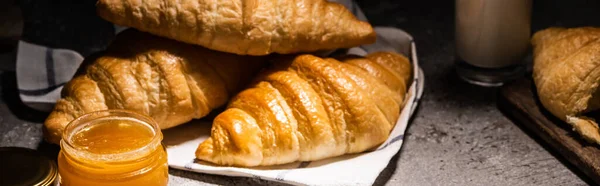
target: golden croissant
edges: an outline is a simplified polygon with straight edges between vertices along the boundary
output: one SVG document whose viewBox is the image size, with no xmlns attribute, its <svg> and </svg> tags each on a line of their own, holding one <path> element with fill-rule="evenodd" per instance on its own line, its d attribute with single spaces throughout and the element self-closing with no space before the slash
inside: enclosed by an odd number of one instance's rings
<svg viewBox="0 0 600 186">
<path fill-rule="evenodd" d="M 590 114 L 592 111 L 600 109 L 600 91 L 598 91 L 598 86 L 600 82 L 600 28 L 586 27 L 578 28 L 551 28 L 539 31 L 532 36 L 532 44 L 534 48 L 534 69 L 533 76 L 540 101 L 544 107 L 554 115 L 572 126 L 576 132 L 583 136 L 588 141 L 600 144 L 600 132 L 597 124 L 593 118 L 584 116 Z"/>
<path fill-rule="evenodd" d="M 192 44 L 196 44 L 214 50 L 243 55 L 264 55 L 272 53 L 279 53 L 284 54 L 352 47 L 375 42 L 376 36 L 374 31 L 370 24 L 356 19 L 353 14 L 342 5 L 324 0 L 297 0 L 293 1 L 271 0 L 223 0 L 219 1 L 199 0 L 98 0 L 97 5 L 97 12 L 99 16 L 115 24 L 134 28 L 160 36 Z"/>
<path fill-rule="evenodd" d="M 75 77 L 65 85 L 62 91 L 62 98 L 58 100 L 53 110 L 45 122 L 44 135 L 47 141 L 57 144 L 61 138 L 62 131 L 69 122 L 81 115 L 95 111 L 109 109 L 125 109 L 138 112 L 150 116 L 156 120 L 161 129 L 169 128 L 206 115 L 212 110 L 227 103 L 229 96 L 234 94 L 249 82 L 245 79 L 251 79 L 261 67 L 262 60 L 257 57 L 236 55 L 213 51 L 197 46 L 185 44 L 130 29 L 120 33 L 106 51 L 91 57 L 86 58 Z"/>
<path fill-rule="evenodd" d="M 363 152 L 373 148 L 382 143 L 387 139 L 399 116 L 400 110 L 404 105 L 405 95 L 411 72 L 411 65 L 406 57 L 392 52 L 377 52 L 364 57 L 345 57 L 338 60 L 330 58 L 324 59 L 307 54 L 301 55 L 289 60 L 275 62 L 275 67 L 260 74 L 249 89 L 244 90 L 232 98 L 226 110 L 214 119 L 210 137 L 199 145 L 195 155 L 198 159 L 221 165 L 241 166 L 250 167 L 283 164 L 292 162 L 317 160 L 346 154 Z"/>
</svg>

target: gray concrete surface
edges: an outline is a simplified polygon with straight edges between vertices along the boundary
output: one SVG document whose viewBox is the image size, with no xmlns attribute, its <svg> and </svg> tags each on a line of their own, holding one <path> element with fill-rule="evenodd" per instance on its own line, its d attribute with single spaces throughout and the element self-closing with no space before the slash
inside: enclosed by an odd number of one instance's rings
<svg viewBox="0 0 600 186">
<path fill-rule="evenodd" d="M 404 29 L 415 37 L 421 65 L 425 73 L 426 83 L 424 96 L 410 125 L 401 151 L 390 161 L 388 166 L 380 175 L 374 185 L 567 185 L 586 185 L 586 179 L 560 157 L 553 154 L 552 149 L 546 149 L 508 119 L 496 109 L 496 99 L 497 89 L 476 87 L 460 81 L 454 73 L 452 61 L 454 56 L 453 35 L 453 1 L 360 1 L 367 15 L 375 25 L 395 26 Z M 47 114 L 34 111 L 19 104 L 16 94 L 14 72 L 0 71 L 0 140 L 0 146 L 20 146 L 40 150 L 53 157 L 59 149 L 41 141 L 41 123 Z M 565 10 L 555 11 L 557 7 L 585 8 L 594 3 L 589 1 L 569 1 L 571 6 L 562 6 L 553 1 L 545 1 L 534 6 L 534 30 L 552 25 L 575 26 L 598 23 L 597 19 L 584 22 L 580 17 L 589 17 L 589 13 L 594 11 L 577 10 L 576 15 L 561 14 Z M 236 178 L 208 175 L 170 169 L 170 185 L 282 185 L 278 183 L 248 178 Z"/>
</svg>

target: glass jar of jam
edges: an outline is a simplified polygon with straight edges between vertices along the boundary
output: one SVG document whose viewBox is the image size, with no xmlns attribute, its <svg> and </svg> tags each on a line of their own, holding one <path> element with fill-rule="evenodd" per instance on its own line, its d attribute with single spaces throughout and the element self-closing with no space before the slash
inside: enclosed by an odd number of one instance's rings
<svg viewBox="0 0 600 186">
<path fill-rule="evenodd" d="M 156 122 L 152 118 L 132 112 L 123 110 L 106 110 L 86 114 L 72 121 L 63 132 L 63 137 L 60 143 L 61 149 L 58 158 L 59 177 L 58 181 L 61 186 L 80 185 L 92 186 L 99 185 L 128 186 L 135 185 L 147 185 L 166 186 L 168 181 L 168 173 L 167 154 L 162 142 L 162 133 Z"/>
</svg>

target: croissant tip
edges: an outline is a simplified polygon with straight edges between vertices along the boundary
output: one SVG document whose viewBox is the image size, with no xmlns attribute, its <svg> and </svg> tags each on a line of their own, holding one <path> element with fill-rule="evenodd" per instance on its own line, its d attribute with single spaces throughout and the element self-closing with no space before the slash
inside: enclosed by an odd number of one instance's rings
<svg viewBox="0 0 600 186">
<path fill-rule="evenodd" d="M 61 139 L 61 134 L 58 132 L 51 132 L 50 129 L 48 129 L 47 125 L 44 125 L 42 128 L 43 139 L 47 142 L 53 144 L 59 144 Z"/>
<path fill-rule="evenodd" d="M 360 24 L 358 24 L 357 28 L 353 30 L 358 30 L 358 37 L 362 40 L 364 44 L 371 44 L 376 42 L 377 35 L 373 27 L 369 23 L 361 21 Z"/>
<path fill-rule="evenodd" d="M 199 145 L 195 153 L 196 157 L 197 158 L 201 160 L 205 160 L 205 161 L 210 159 L 209 156 L 210 158 L 212 153 L 213 155 L 213 147 L 212 138 L 208 138 L 208 139 L 199 144 Z"/>
<path fill-rule="evenodd" d="M 365 38 L 363 39 L 365 44 L 372 44 L 376 42 L 377 36 L 375 32 L 372 32 L 370 33 L 363 37 Z"/>
</svg>

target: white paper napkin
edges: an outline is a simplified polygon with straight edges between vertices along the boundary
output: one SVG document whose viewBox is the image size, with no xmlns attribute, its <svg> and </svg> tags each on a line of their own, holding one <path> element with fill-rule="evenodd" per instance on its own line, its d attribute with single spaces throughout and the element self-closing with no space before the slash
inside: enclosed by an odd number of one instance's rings
<svg viewBox="0 0 600 186">
<path fill-rule="evenodd" d="M 381 172 L 388 164 L 391 158 L 398 152 L 402 145 L 405 130 L 422 94 L 424 82 L 422 70 L 418 70 L 415 76 L 415 80 L 409 91 L 409 97 L 406 106 L 402 109 L 402 113 L 397 122 L 395 127 L 386 142 L 381 145 L 374 151 L 358 154 L 348 155 L 310 162 L 299 162 L 277 166 L 249 168 L 225 167 L 210 165 L 195 159 L 195 151 L 199 144 L 210 136 L 211 123 L 206 121 L 196 121 L 167 130 L 163 131 L 165 137 L 164 142 L 167 147 L 169 164 L 171 168 L 186 170 L 202 173 L 238 177 L 249 177 L 286 183 L 296 185 L 318 185 L 329 186 L 372 185 Z"/>
<path fill-rule="evenodd" d="M 423 72 L 419 67 L 415 45 L 411 36 L 400 30 L 393 28 L 384 28 L 380 27 L 375 29 L 378 34 L 378 41 L 372 45 L 358 47 L 350 49 L 348 53 L 362 55 L 382 50 L 399 52 L 409 57 L 413 65 L 413 81 L 407 93 L 407 104 L 402 108 L 400 116 L 388 139 L 374 151 L 358 154 L 348 155 L 311 162 L 299 162 L 278 166 L 247 168 L 226 167 L 211 165 L 195 159 L 195 151 L 200 143 L 210 136 L 210 121 L 196 121 L 167 130 L 163 131 L 165 137 L 164 141 L 169 155 L 169 164 L 172 168 L 210 174 L 240 177 L 253 177 L 261 179 L 282 182 L 297 185 L 372 185 L 380 173 L 388 164 L 391 158 L 398 152 L 402 145 L 405 131 L 422 94 L 424 86 Z"/>
</svg>

